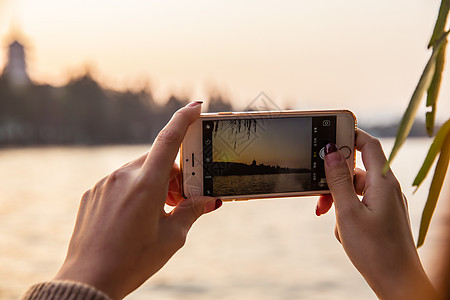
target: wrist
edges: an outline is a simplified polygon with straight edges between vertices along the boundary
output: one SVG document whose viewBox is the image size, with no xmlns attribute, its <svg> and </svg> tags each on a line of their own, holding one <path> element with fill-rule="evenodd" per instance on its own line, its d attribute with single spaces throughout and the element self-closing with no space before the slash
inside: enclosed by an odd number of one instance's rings
<svg viewBox="0 0 450 300">
<path fill-rule="evenodd" d="M 64 265 L 56 275 L 53 280 L 61 281 L 65 281 L 78 282 L 90 286 L 107 295 L 112 299 L 118 299 L 122 298 L 113 287 L 115 285 L 108 281 L 107 276 L 99 276 L 94 268 L 84 268 L 80 263 L 76 266 L 70 267 Z"/>
<path fill-rule="evenodd" d="M 431 299 L 429 300 L 440 299 L 437 292 L 431 283 L 420 262 L 420 261 L 416 251 L 414 255 L 408 260 L 405 259 L 403 262 L 399 260 L 397 264 L 393 264 L 390 268 L 386 268 L 386 271 L 379 278 L 379 280 L 369 283 L 379 298 L 388 300 L 392 299 L 398 300 Z"/>
</svg>

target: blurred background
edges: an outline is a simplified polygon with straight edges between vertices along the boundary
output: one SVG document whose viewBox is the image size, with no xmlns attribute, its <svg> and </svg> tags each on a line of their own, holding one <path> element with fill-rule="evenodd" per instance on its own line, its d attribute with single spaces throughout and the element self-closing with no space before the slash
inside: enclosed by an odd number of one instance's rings
<svg viewBox="0 0 450 300">
<path fill-rule="evenodd" d="M 253 109 L 349 109 L 356 114 L 360 127 L 381 138 L 386 151 L 390 151 L 398 123 L 430 54 L 426 49 L 438 12 L 440 0 L 246 1 L 170 1 L 0 0 L 0 299 L 16 299 L 31 283 L 51 279 L 62 262 L 74 222 L 80 196 L 100 178 L 148 149 L 153 139 L 174 111 L 191 100 L 203 99 L 205 111 L 223 111 Z M 282 200 L 266 200 L 226 204 L 219 212 L 204 218 L 194 227 L 186 247 L 159 273 L 129 299 L 145 299 L 156 296 L 161 299 L 293 299 L 356 299 L 376 298 L 345 256 L 333 233 L 334 220 L 331 214 L 318 218 L 314 216 L 315 198 L 294 198 Z M 431 140 L 426 137 L 423 119 L 418 118 L 411 134 L 414 138 L 401 151 L 394 169 L 409 198 L 413 229 L 416 236 L 427 191 L 427 182 L 414 196 L 410 185 L 424 158 Z M 438 123 L 446 119 L 450 108 L 449 63 L 444 71 L 437 116 Z M 437 220 L 432 225 L 426 245 L 421 250 L 427 268 L 432 268 L 432 247 L 439 242 Z"/>
</svg>

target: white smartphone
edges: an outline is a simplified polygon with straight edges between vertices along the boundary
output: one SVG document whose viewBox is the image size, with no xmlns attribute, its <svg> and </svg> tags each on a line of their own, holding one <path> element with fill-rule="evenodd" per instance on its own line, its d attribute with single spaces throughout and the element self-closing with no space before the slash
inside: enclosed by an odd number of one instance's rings
<svg viewBox="0 0 450 300">
<path fill-rule="evenodd" d="M 223 200 L 243 200 L 263 198 L 316 195 L 329 193 L 324 170 L 325 147 L 327 143 L 335 143 L 345 156 L 349 167 L 353 172 L 355 163 L 355 141 L 356 119 L 352 112 L 345 110 L 331 110 L 325 111 L 237 112 L 226 112 L 210 114 L 202 114 L 189 128 L 181 146 L 180 165 L 182 173 L 182 189 L 184 197 L 204 195 L 219 198 Z"/>
</svg>

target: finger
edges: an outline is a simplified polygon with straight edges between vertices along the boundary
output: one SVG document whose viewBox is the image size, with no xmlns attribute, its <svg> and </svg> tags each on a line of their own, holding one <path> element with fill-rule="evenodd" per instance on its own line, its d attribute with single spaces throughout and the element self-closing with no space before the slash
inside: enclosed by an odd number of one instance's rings
<svg viewBox="0 0 450 300">
<path fill-rule="evenodd" d="M 170 206 L 176 206 L 178 202 L 177 203 L 177 199 L 175 199 L 175 196 L 169 191 L 167 196 L 166 201 L 165 203 Z"/>
<path fill-rule="evenodd" d="M 180 228 L 187 232 L 191 227 L 194 222 L 203 214 L 208 213 L 217 209 L 222 206 L 222 200 L 210 197 L 201 196 L 197 197 L 193 197 L 186 199 L 178 204 L 173 211 L 170 217 L 170 221 L 175 228 Z"/>
<path fill-rule="evenodd" d="M 408 201 L 404 193 L 402 193 L 402 197 L 406 211 L 407 212 L 409 208 L 408 205 Z M 409 213 L 408 216 L 409 218 Z"/>
<path fill-rule="evenodd" d="M 335 225 L 335 231 L 334 229 L 335 236 L 339 243 L 341 243 L 340 237 L 337 225 Z"/>
<path fill-rule="evenodd" d="M 336 209 L 338 211 L 342 209 L 351 208 L 360 202 L 353 187 L 353 177 L 349 169 L 345 159 L 341 153 L 337 148 L 335 144 L 330 143 L 326 145 L 325 166 L 325 171 L 328 185 L 332 194 Z"/>
<path fill-rule="evenodd" d="M 172 117 L 168 124 L 161 130 L 152 146 L 149 154 L 142 167 L 142 179 L 146 182 L 150 182 L 157 186 L 167 185 L 168 179 L 178 152 L 182 141 L 190 124 L 192 124 L 198 117 L 201 111 L 201 101 L 195 101 L 197 102 L 192 102 L 177 111 Z"/>
<path fill-rule="evenodd" d="M 332 206 L 333 202 L 333 199 L 331 194 L 326 194 L 328 195 L 321 195 L 318 200 L 316 207 L 316 215 L 319 216 L 328 212 Z"/>
<path fill-rule="evenodd" d="M 403 202 L 404 202 L 405 215 L 406 215 L 409 227 L 410 228 L 411 228 L 410 215 L 408 212 L 409 208 L 408 207 L 408 201 L 404 193 L 402 193 Z"/>
<path fill-rule="evenodd" d="M 174 164 L 172 170 L 170 174 L 169 185 L 168 198 L 165 203 L 171 206 L 175 206 L 184 199 L 181 193 L 181 175 L 179 167 L 177 164 Z"/>
<path fill-rule="evenodd" d="M 387 161 L 386 157 L 382 148 L 380 141 L 362 130 L 358 129 L 356 136 L 356 146 L 359 151 L 361 151 L 363 163 L 367 170 L 368 171 L 373 171 L 381 173 Z"/>
<path fill-rule="evenodd" d="M 148 152 L 147 152 L 143 154 L 138 158 L 127 163 L 120 167 L 123 168 L 133 167 L 140 168 L 142 166 L 146 158 L 147 158 Z"/>
<path fill-rule="evenodd" d="M 356 168 L 355 170 L 354 183 L 355 190 L 358 195 L 363 196 L 365 191 L 365 189 L 366 171 L 363 170 L 359 168 Z"/>
</svg>

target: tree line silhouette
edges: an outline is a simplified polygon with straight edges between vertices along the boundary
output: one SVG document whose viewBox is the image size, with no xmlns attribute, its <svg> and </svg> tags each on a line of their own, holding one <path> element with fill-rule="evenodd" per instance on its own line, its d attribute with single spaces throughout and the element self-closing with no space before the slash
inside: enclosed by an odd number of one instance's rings
<svg viewBox="0 0 450 300">
<path fill-rule="evenodd" d="M 73 79 L 64 86 L 56 87 L 49 85 L 42 85 L 31 82 L 22 86 L 13 85 L 6 74 L 0 75 L 0 147 L 11 146 L 56 145 L 75 145 L 132 144 L 151 143 L 176 110 L 188 103 L 188 99 L 171 95 L 164 105 L 157 104 L 150 91 L 144 89 L 140 91 L 119 91 L 103 88 L 88 72 L 84 75 Z M 207 100 L 209 112 L 233 111 L 232 105 L 219 94 L 215 94 Z M 384 124 L 361 128 L 379 137 L 395 136 L 396 124 Z M 235 120 L 232 126 L 237 133 L 242 131 L 248 135 L 257 128 L 256 122 Z M 412 128 L 410 136 L 426 136 L 422 120 L 417 120 Z M 216 123 L 214 132 L 217 133 L 218 128 Z"/>
<path fill-rule="evenodd" d="M 129 91 L 120 92 L 104 88 L 87 72 L 84 76 L 72 79 L 66 86 L 56 87 L 31 83 L 18 87 L 11 83 L 5 75 L 0 76 L 0 146 L 17 146 L 61 144 L 65 145 L 80 144 L 90 145 L 109 144 L 127 144 L 150 143 L 176 110 L 188 103 L 188 99 L 170 96 L 165 105 L 157 105 L 150 91 L 142 90 L 137 92 Z M 231 105 L 217 94 L 209 99 L 208 111 L 212 112 L 221 111 L 232 111 Z"/>
<path fill-rule="evenodd" d="M 211 168 L 214 176 L 221 176 L 244 175 L 251 175 L 274 174 L 280 174 L 303 173 L 311 173 L 311 170 L 306 168 L 295 168 L 281 167 L 277 165 L 275 166 L 270 165 L 258 164 L 254 161 L 251 165 L 248 164 L 235 162 L 213 162 Z"/>
</svg>

